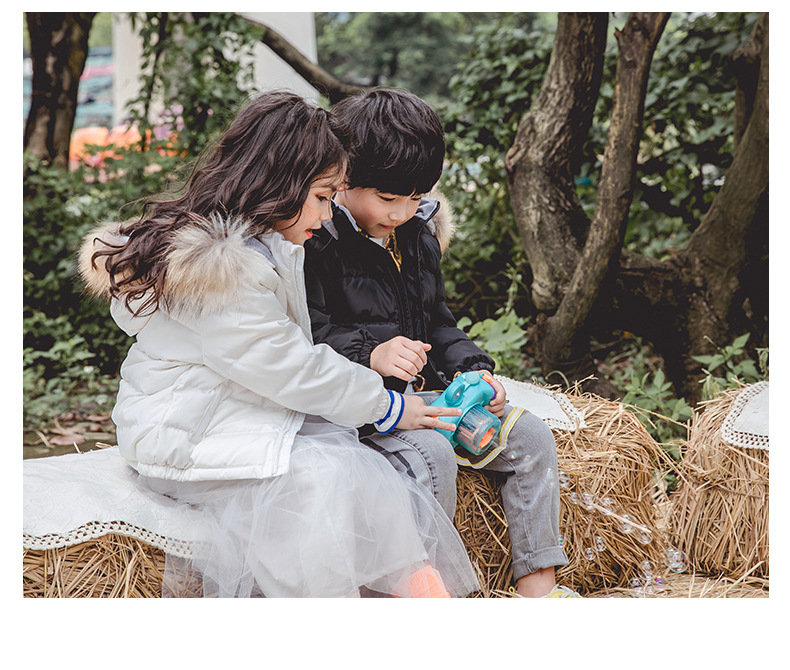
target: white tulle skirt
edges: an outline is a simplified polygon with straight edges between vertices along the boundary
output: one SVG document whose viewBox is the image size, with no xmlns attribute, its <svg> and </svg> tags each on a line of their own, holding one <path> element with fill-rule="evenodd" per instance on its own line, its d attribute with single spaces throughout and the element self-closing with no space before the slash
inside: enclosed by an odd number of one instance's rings
<svg viewBox="0 0 790 670">
<path fill-rule="evenodd" d="M 458 532 L 431 494 L 413 480 L 397 472 L 384 457 L 358 442 L 356 431 L 341 428 L 315 417 L 308 416 L 294 443 L 288 473 L 263 480 L 180 482 L 140 477 L 141 484 L 157 494 L 168 496 L 187 505 L 199 532 L 189 560 L 167 556 L 162 596 L 185 595 L 181 587 L 187 580 L 186 575 L 198 573 L 202 578 L 202 595 L 209 597 L 356 597 L 363 596 L 426 597 L 463 597 L 480 587 Z"/>
</svg>

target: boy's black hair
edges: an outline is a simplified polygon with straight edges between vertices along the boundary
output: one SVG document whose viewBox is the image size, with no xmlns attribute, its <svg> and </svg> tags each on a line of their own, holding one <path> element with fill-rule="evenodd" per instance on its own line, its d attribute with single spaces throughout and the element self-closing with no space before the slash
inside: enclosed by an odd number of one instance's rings
<svg viewBox="0 0 790 670">
<path fill-rule="evenodd" d="M 346 98 L 333 107 L 333 112 L 349 129 L 353 138 L 351 167 L 349 173 L 349 187 L 374 188 L 382 192 L 408 196 L 429 192 L 440 178 L 445 151 L 445 141 L 441 122 L 435 111 L 417 96 L 407 91 L 398 89 L 377 88 L 365 93 Z"/>
</svg>

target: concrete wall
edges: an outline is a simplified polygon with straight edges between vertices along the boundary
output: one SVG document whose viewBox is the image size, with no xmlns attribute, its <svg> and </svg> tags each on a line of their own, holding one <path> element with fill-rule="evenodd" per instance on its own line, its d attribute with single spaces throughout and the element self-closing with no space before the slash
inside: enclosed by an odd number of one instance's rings
<svg viewBox="0 0 790 670">
<path fill-rule="evenodd" d="M 140 41 L 130 22 L 126 13 L 115 13 L 113 19 L 113 57 L 115 69 L 113 87 L 114 126 L 124 121 L 126 103 L 138 95 L 140 63 L 142 49 Z M 245 12 L 243 15 L 272 27 L 286 38 L 313 62 L 317 62 L 317 52 L 313 12 Z M 256 89 L 288 88 L 312 100 L 318 99 L 318 93 L 266 46 L 260 43 L 254 49 Z"/>
</svg>

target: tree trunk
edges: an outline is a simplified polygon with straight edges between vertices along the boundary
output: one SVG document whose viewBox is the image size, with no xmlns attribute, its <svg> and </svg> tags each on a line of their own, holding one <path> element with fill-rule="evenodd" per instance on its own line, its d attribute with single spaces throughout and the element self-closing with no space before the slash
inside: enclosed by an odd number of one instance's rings
<svg viewBox="0 0 790 670">
<path fill-rule="evenodd" d="M 579 151 L 588 133 L 600 83 L 607 24 L 605 14 L 560 14 L 550 63 L 536 106 L 520 123 L 516 139 L 506 159 L 514 211 L 533 273 L 532 296 L 534 305 L 545 313 L 536 330 L 544 374 L 557 370 L 570 379 L 582 379 L 596 372 L 589 345 L 589 316 L 606 275 L 618 266 L 621 245 L 633 192 L 634 167 L 641 131 L 645 94 L 652 55 L 669 15 L 665 13 L 631 14 L 622 32 L 617 33 L 619 52 L 614 102 L 595 216 L 591 225 L 576 199 L 574 180 L 576 164 L 573 153 Z M 597 383 L 595 390 L 604 395 L 613 395 L 613 390 Z"/>
<path fill-rule="evenodd" d="M 520 122 L 515 141 L 505 160 L 515 218 L 533 276 L 531 290 L 533 305 L 548 314 L 556 310 L 579 259 L 589 222 L 577 198 L 574 181 L 579 152 L 589 132 L 601 80 L 608 19 L 606 13 L 560 13 L 549 66 L 537 101 Z"/>
<path fill-rule="evenodd" d="M 542 343 L 544 369 L 557 369 L 578 376 L 594 370 L 589 344 L 588 318 L 601 289 L 606 275 L 619 266 L 619 257 L 628 220 L 629 209 L 633 196 L 636 157 L 641 136 L 645 97 L 650 66 L 655 48 L 668 19 L 668 13 L 631 13 L 622 31 L 616 31 L 619 50 L 612 111 L 603 162 L 596 209 L 582 253 L 557 312 L 546 320 Z"/>
<path fill-rule="evenodd" d="M 748 91 L 737 94 L 734 118 L 737 147 L 724 184 L 686 246 L 662 262 L 623 252 L 611 312 L 612 325 L 645 336 L 664 358 L 668 377 L 674 382 L 678 393 L 692 402 L 700 398 L 700 366 L 691 356 L 712 353 L 749 329 L 761 332 L 764 325 L 745 313 L 744 302 L 747 297 L 757 306 L 758 316 L 767 322 L 767 260 L 761 257 L 760 247 L 767 249 L 768 137 L 768 14 L 762 14 L 749 41 L 739 52 L 752 54 L 754 78 L 745 82 Z M 757 258 L 749 263 L 750 253 Z"/>
<path fill-rule="evenodd" d="M 88 50 L 88 36 L 95 13 L 26 12 L 26 18 L 30 39 L 33 70 L 31 104 L 24 132 L 24 147 L 45 162 L 64 168 L 68 168 L 70 139 L 76 114 L 79 81 L 85 66 Z"/>
<path fill-rule="evenodd" d="M 767 208 L 761 205 L 767 194 L 769 175 L 768 153 L 769 47 L 768 13 L 762 15 L 746 48 L 758 53 L 759 65 L 755 79 L 746 83 L 750 91 L 736 96 L 735 133 L 740 136 L 724 183 L 700 224 L 685 247 L 671 257 L 669 263 L 676 268 L 682 282 L 688 289 L 688 310 L 685 314 L 685 328 L 689 345 L 676 365 L 680 368 L 675 377 L 680 383 L 679 391 L 688 397 L 697 397 L 699 364 L 690 356 L 715 352 L 715 347 L 729 344 L 733 338 L 741 333 L 734 330 L 743 320 L 743 274 L 747 264 L 747 242 L 754 234 L 767 235 Z M 762 287 L 767 297 L 767 282 Z"/>
</svg>

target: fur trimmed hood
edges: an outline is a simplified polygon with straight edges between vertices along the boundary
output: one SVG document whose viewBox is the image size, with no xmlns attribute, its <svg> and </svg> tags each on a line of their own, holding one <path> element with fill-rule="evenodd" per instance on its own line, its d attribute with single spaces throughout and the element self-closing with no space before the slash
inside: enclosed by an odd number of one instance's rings
<svg viewBox="0 0 790 670">
<path fill-rule="evenodd" d="M 280 475 L 288 470 L 291 448 L 307 412 L 344 426 L 360 426 L 385 417 L 392 402 L 377 373 L 349 362 L 328 347 L 313 347 L 303 281 L 304 249 L 271 230 L 254 237 L 261 229 L 238 218 L 193 219 L 164 239 L 161 251 L 165 266 L 163 293 L 159 310 L 135 317 L 122 299 L 111 300 L 111 316 L 126 333 L 136 338 L 122 366 L 118 397 L 112 417 L 117 427 L 117 442 L 122 456 L 144 476 L 185 481 L 255 479 Z M 97 228 L 86 237 L 81 254 L 81 270 L 90 294 L 107 297 L 110 284 L 103 257 L 93 266 L 91 255 L 104 245 L 124 243 L 122 224 L 111 223 Z"/>
<path fill-rule="evenodd" d="M 454 219 L 454 211 L 452 206 L 446 196 L 435 188 L 428 197 L 436 199 L 440 204 L 439 210 L 437 211 L 432 220 L 435 226 L 435 235 L 439 243 L 442 254 L 447 250 L 456 230 L 456 225 Z"/>
<path fill-rule="evenodd" d="M 166 270 L 162 304 L 168 312 L 195 316 L 199 314 L 215 312 L 227 305 L 242 283 L 260 279 L 262 261 L 267 257 L 269 262 L 264 264 L 272 269 L 272 258 L 268 248 L 254 238 L 251 225 L 238 217 L 223 218 L 217 214 L 204 219 L 202 218 L 175 231 L 170 239 L 165 256 Z M 96 250 L 124 243 L 127 238 L 120 233 L 123 224 L 112 222 L 98 226 L 84 238 L 78 259 L 79 271 L 88 293 L 93 297 L 110 299 L 110 278 L 102 258 L 93 263 L 92 256 Z"/>
</svg>

